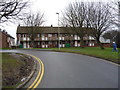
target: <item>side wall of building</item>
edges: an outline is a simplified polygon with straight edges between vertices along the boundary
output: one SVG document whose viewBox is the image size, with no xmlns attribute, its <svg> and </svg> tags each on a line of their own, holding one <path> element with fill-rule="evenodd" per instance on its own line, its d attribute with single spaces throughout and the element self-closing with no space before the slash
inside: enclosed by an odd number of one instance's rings
<svg viewBox="0 0 120 90">
<path fill-rule="evenodd" d="M 9 45 L 7 41 L 7 36 L 4 32 L 0 32 L 0 48 L 9 48 Z"/>
<path fill-rule="evenodd" d="M 0 31 L 0 48 L 10 48 L 15 44 L 14 40 L 13 36 L 12 38 L 9 34 L 6 34 L 8 33 L 4 31 Z"/>
</svg>

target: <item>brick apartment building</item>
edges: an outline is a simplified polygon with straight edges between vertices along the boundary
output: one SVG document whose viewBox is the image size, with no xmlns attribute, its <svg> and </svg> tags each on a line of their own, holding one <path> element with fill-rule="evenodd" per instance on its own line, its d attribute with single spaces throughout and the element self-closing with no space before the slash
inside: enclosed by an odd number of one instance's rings
<svg viewBox="0 0 120 90">
<path fill-rule="evenodd" d="M 4 30 L 2 30 L 4 31 L 0 30 L 0 48 L 11 48 L 15 43 L 15 38 L 10 35 Z"/>
<path fill-rule="evenodd" d="M 60 46 L 61 47 L 68 47 L 66 46 L 75 47 L 80 47 L 80 37 L 73 32 L 74 31 L 70 29 L 72 28 L 66 27 L 59 27 L 59 31 L 60 31 L 58 35 L 58 27 L 37 27 L 31 28 L 33 27 L 18 26 L 16 34 L 17 34 L 17 44 L 20 45 L 20 43 L 23 47 L 24 48 L 30 48 L 34 47 L 30 44 L 31 42 L 30 35 L 32 35 L 31 31 L 32 32 L 35 34 L 34 45 L 37 48 L 53 48 L 58 47 L 59 44 Z M 94 37 L 90 36 L 88 35 L 90 35 L 87 29 L 86 28 L 82 28 L 87 31 L 86 34 L 83 39 L 84 39 L 85 44 L 88 46 L 95 46 L 96 42 Z M 68 32 L 69 29 L 69 34 Z M 59 39 L 58 37 L 59 34 Z M 60 39 L 60 43 L 59 41 Z"/>
</svg>

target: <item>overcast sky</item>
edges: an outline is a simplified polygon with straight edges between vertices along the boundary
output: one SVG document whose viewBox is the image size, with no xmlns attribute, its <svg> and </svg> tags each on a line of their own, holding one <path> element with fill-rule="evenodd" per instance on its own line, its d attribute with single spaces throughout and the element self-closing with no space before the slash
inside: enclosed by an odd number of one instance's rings
<svg viewBox="0 0 120 90">
<path fill-rule="evenodd" d="M 59 12 L 60 18 L 62 15 L 62 13 L 60 12 L 64 11 L 64 10 L 68 5 L 70 2 L 78 1 L 82 1 L 84 0 L 81 0 L 30 0 L 31 4 L 29 11 L 35 12 L 40 11 L 45 14 L 45 18 L 46 22 L 45 21 L 44 26 L 51 26 L 49 25 L 57 26 L 57 22 L 58 24 L 57 19 L 58 18 L 56 12 Z M 4 23 L 4 27 L 1 28 L 4 29 L 12 36 L 16 38 L 16 32 L 18 24 L 16 24 L 10 23 L 12 24 L 7 24 L 6 26 Z M 85 0 L 84 1 L 85 2 L 96 2 L 100 1 L 104 2 L 111 1 L 109 0 Z"/>
</svg>

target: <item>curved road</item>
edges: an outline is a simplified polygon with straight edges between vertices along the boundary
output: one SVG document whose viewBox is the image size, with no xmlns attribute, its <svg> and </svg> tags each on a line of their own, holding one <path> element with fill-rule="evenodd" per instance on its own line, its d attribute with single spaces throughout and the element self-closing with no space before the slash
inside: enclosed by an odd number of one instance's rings
<svg viewBox="0 0 120 90">
<path fill-rule="evenodd" d="M 105 61 L 101 59 L 91 57 L 82 55 L 75 54 L 69 53 L 56 52 L 46 51 L 25 50 L 24 50 L 9 50 L 9 52 L 17 52 L 31 54 L 39 58 L 43 61 L 45 68 L 45 72 L 43 78 L 41 82 L 38 86 L 38 88 L 118 88 L 118 66 Z"/>
</svg>

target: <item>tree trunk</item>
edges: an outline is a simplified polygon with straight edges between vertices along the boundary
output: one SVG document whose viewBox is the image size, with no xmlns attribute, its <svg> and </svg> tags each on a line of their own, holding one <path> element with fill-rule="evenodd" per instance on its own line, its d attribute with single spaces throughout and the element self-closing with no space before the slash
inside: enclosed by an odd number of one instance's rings
<svg viewBox="0 0 120 90">
<path fill-rule="evenodd" d="M 35 48 L 34 40 L 31 40 L 31 44 L 32 48 Z"/>
<path fill-rule="evenodd" d="M 82 37 L 80 40 L 80 47 L 83 48 L 85 47 L 84 41 Z"/>
<path fill-rule="evenodd" d="M 120 65 L 120 31 L 119 31 L 116 37 L 116 42 L 118 50 L 118 62 Z"/>
<path fill-rule="evenodd" d="M 33 48 L 37 48 L 36 47 L 33 39 Z"/>
<path fill-rule="evenodd" d="M 118 62 L 120 65 L 120 48 L 118 48 Z"/>
<path fill-rule="evenodd" d="M 97 42 L 99 46 L 101 49 L 105 49 L 99 39 L 100 38 L 97 38 Z"/>
</svg>

